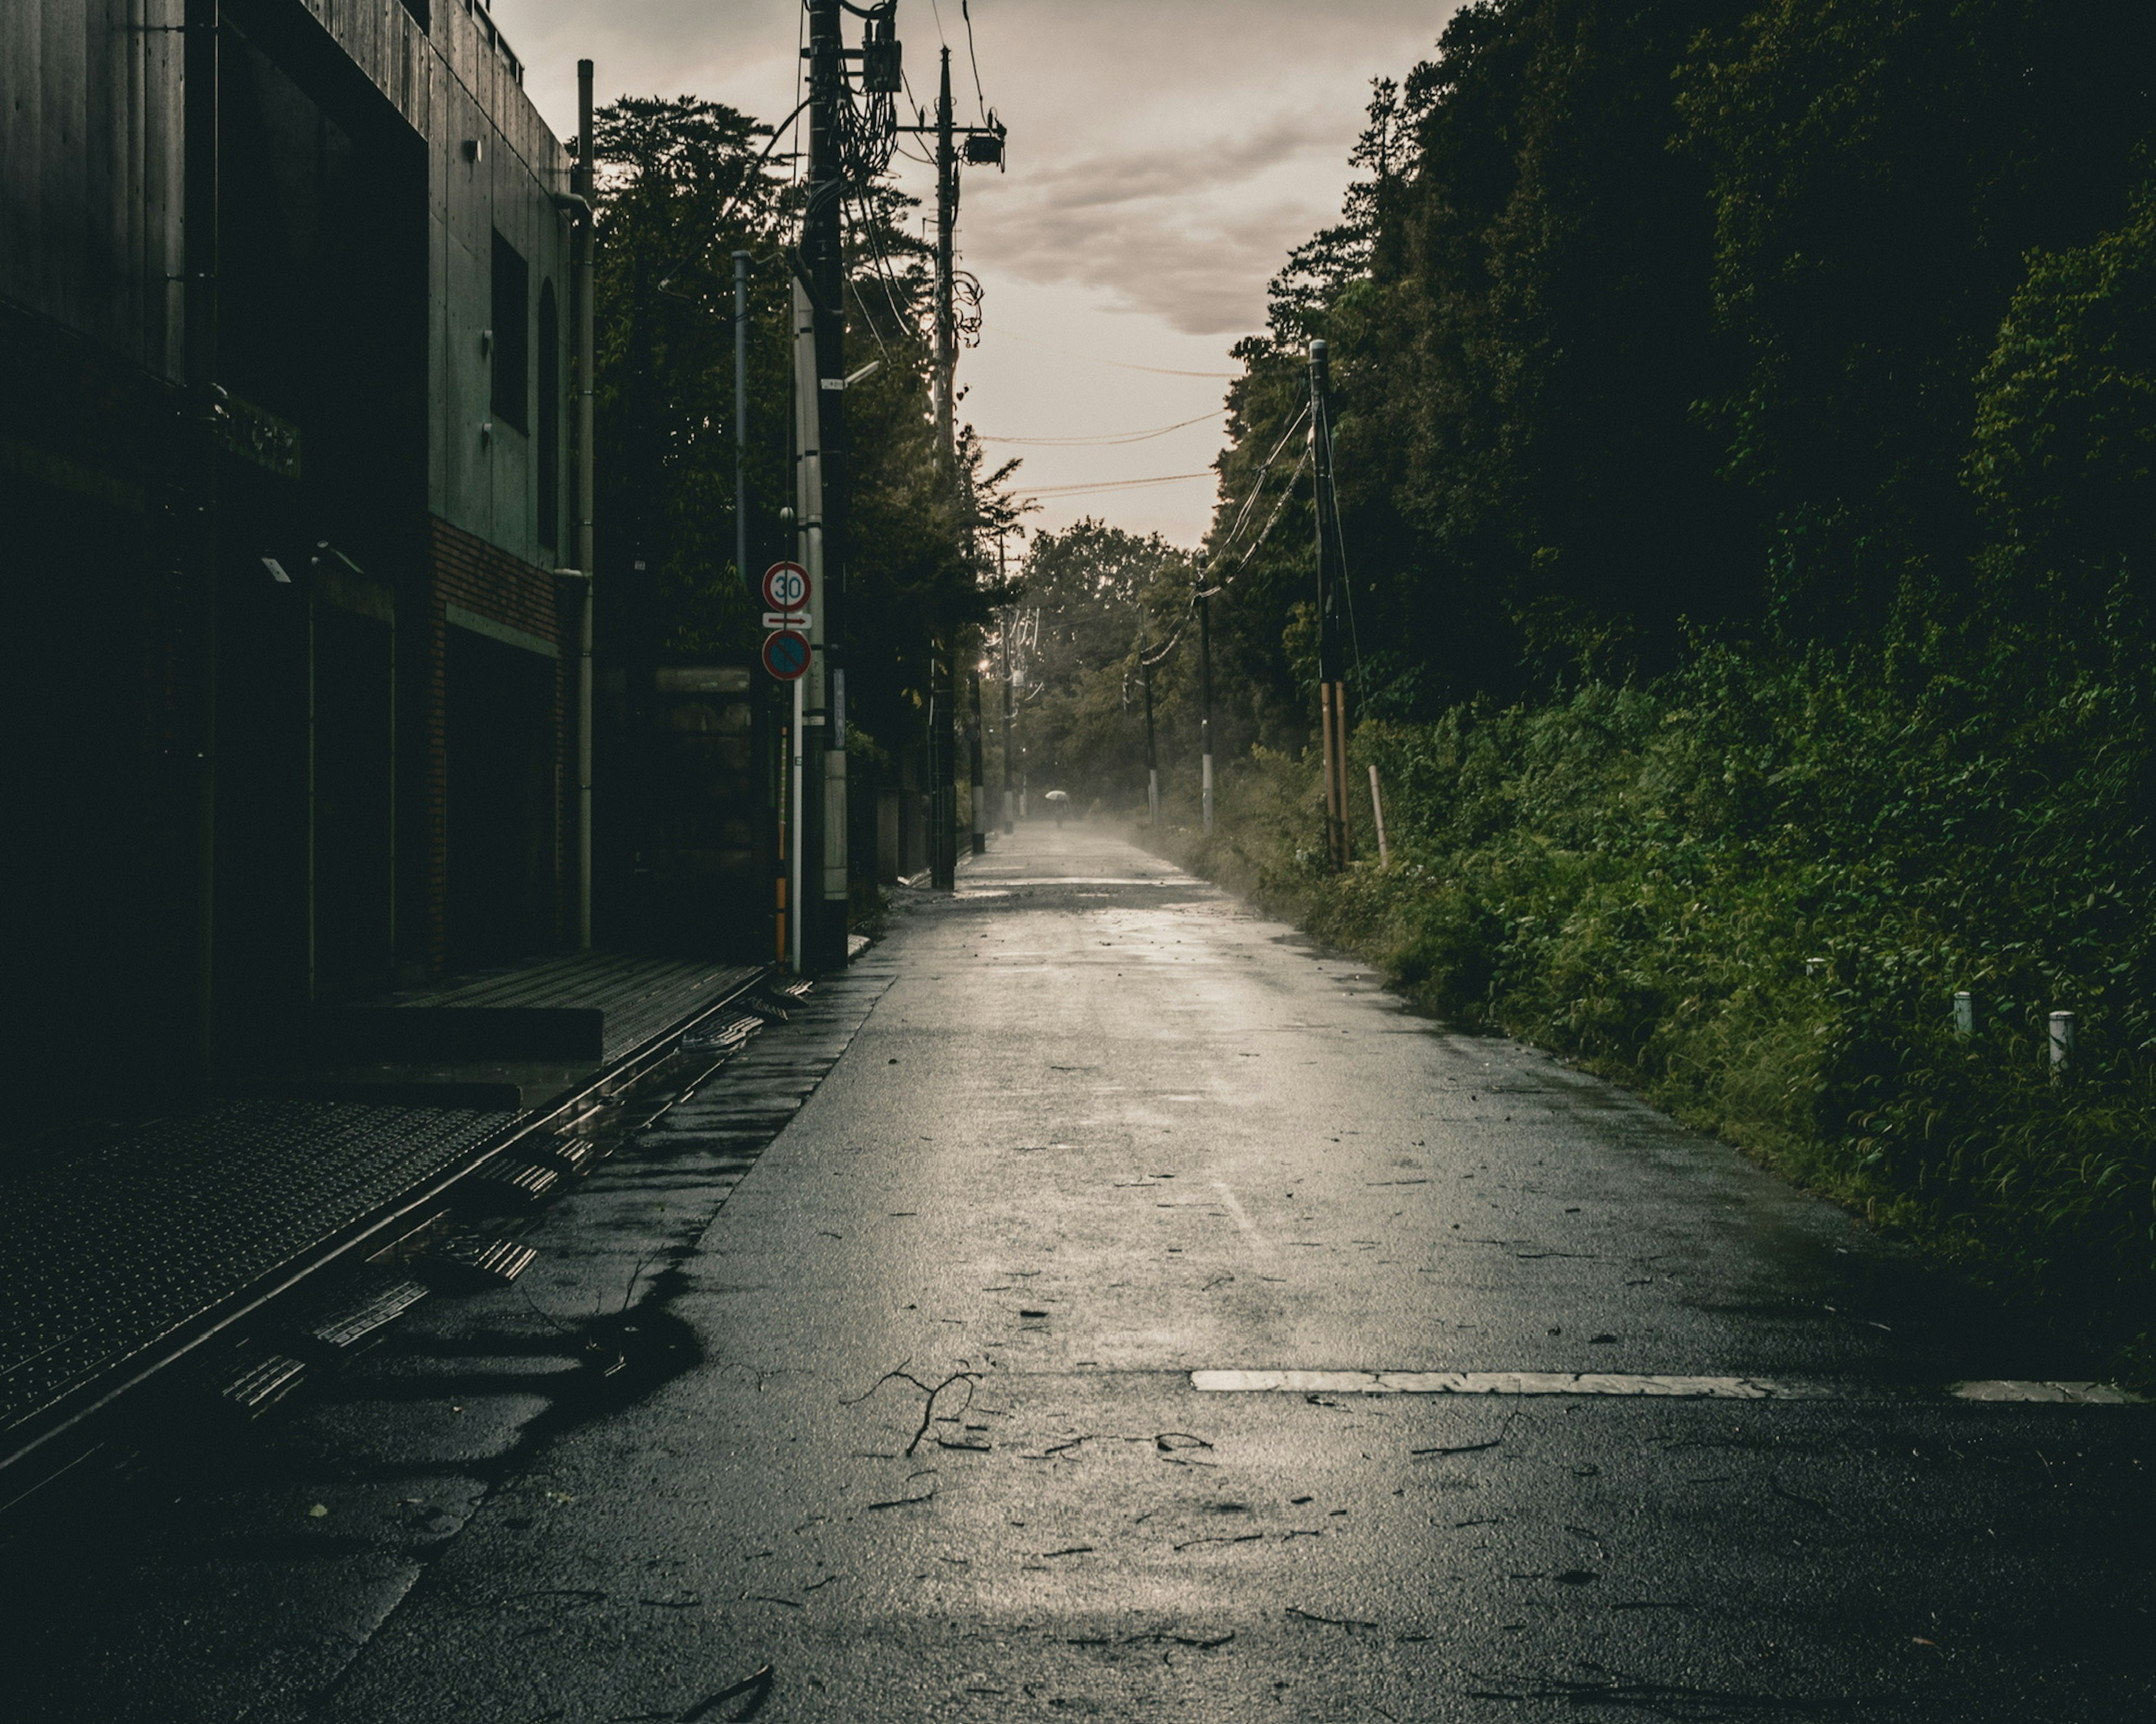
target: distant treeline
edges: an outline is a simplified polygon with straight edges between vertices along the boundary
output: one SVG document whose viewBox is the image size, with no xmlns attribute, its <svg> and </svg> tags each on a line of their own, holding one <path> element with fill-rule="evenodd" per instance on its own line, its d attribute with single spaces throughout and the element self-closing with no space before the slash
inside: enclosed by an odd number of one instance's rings
<svg viewBox="0 0 2156 1724">
<path fill-rule="evenodd" d="M 1377 86 L 1343 221 L 1299 249 L 1272 286 L 1270 332 L 1241 346 L 1221 512 L 1201 561 L 1213 601 L 1221 753 L 1243 757 L 1215 841 L 1191 853 L 1376 958 L 1448 1015 L 1525 1033 L 1620 1075 L 1821 1186 L 2091 1322 L 2112 1346 L 2150 1330 L 2156 1162 L 2156 8 L 2133 0 L 1491 0 L 1456 14 L 1431 60 Z M 1311 521 L 1297 416 L 1310 337 L 1332 344 L 1358 751 L 1393 786 L 1394 867 L 1317 868 Z M 1158 673 L 1170 786 L 1192 780 L 1191 654 L 1181 644 Z M 1171 638 L 1193 590 L 1188 570 L 1165 558 L 1142 604 L 1150 639 Z M 2049 1075 L 2046 1025 L 2054 1009 L 2077 1014 L 2070 1071 Z M 1975 1034 L 1955 1034 L 1951 996 L 1972 993 Z"/>
</svg>

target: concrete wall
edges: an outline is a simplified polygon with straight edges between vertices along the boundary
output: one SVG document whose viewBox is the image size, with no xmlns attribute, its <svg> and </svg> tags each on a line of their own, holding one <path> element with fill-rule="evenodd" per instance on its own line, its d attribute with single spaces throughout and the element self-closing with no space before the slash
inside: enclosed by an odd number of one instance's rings
<svg viewBox="0 0 2156 1724">
<path fill-rule="evenodd" d="M 481 333 L 491 328 L 491 236 L 498 229 L 530 264 L 529 387 L 536 394 L 537 309 L 542 285 L 552 281 L 562 313 L 556 375 L 567 386 L 569 224 L 550 200 L 569 186 L 569 158 L 522 90 L 521 66 L 476 0 L 434 0 L 428 28 L 398 0 L 229 0 L 234 20 L 302 79 L 339 51 L 315 84 L 363 80 L 377 105 L 428 141 L 430 297 L 428 510 L 437 517 L 542 567 L 567 559 L 539 541 L 536 398 L 527 431 L 490 423 L 491 369 Z M 167 380 L 177 380 L 182 360 L 182 0 L 0 0 L 0 297 L 89 337 L 100 348 Z"/>
<path fill-rule="evenodd" d="M 153 374 L 177 381 L 180 371 L 181 245 L 181 0 L 0 0 L 0 296 L 51 318 Z"/>
<path fill-rule="evenodd" d="M 542 546 L 537 531 L 537 308 L 542 285 L 551 280 L 564 313 L 557 375 L 567 387 L 569 225 L 550 199 L 569 187 L 569 157 L 522 90 L 521 65 L 476 0 L 434 0 L 429 28 L 424 30 L 399 0 L 286 0 L 308 10 L 429 144 L 431 287 L 429 511 L 439 518 L 531 563 L 549 567 L 565 559 Z M 534 407 L 526 432 L 492 422 L 491 361 L 482 339 L 493 323 L 490 290 L 492 234 L 498 230 L 531 265 L 528 341 Z"/>
</svg>

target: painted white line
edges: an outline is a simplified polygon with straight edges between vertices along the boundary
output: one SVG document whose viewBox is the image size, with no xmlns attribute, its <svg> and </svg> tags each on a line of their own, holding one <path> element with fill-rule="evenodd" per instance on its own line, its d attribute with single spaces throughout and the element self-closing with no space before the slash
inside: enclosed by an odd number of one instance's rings
<svg viewBox="0 0 2156 1724">
<path fill-rule="evenodd" d="M 2119 1405 L 2143 1405 L 2145 1398 L 2102 1383 L 2079 1381 L 1979 1380 L 1953 1384 L 1951 1393 L 1958 1398 L 1975 1401 Z"/>
<path fill-rule="evenodd" d="M 1820 1387 L 1750 1378 L 1505 1372 L 1496 1373 L 1199 1370 L 1190 1373 L 1193 1388 L 1202 1392 L 1251 1392 L 1491 1395 L 1586 1395 L 1754 1400 L 1826 1398 L 1830 1392 Z"/>
<path fill-rule="evenodd" d="M 1849 1388 L 1761 1378 L 1517 1372 L 1316 1371 L 1309 1370 L 1201 1370 L 1189 1373 L 1193 1388 L 1201 1392 L 1522 1396 L 1593 1396 L 1761 1401 L 1831 1399 L 1853 1392 Z M 1971 1401 L 2125 1406 L 2147 1404 L 2146 1398 L 2096 1382 L 1987 1380 L 1964 1382 L 1948 1386 L 1953 1397 Z"/>
<path fill-rule="evenodd" d="M 1216 1180 L 1213 1183 L 1224 1206 L 1255 1252 L 1261 1256 L 1269 1255 L 1272 1247 L 1250 1219 L 1225 1183 Z"/>
</svg>

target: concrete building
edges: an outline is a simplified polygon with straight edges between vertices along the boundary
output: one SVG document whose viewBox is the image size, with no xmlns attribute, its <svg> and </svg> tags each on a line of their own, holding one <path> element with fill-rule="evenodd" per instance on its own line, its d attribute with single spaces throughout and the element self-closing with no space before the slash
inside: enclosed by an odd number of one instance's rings
<svg viewBox="0 0 2156 1724">
<path fill-rule="evenodd" d="M 20 1021 L 4 1042 L 18 1077 L 197 1080 L 244 1069 L 309 1006 L 572 945 L 578 933 L 575 653 L 582 591 L 572 552 L 571 158 L 523 94 L 521 65 L 476 0 L 8 0 L 0 25 L 0 543 L 7 546 L 6 690 L 20 772 L 10 801 L 7 947 Z"/>
</svg>

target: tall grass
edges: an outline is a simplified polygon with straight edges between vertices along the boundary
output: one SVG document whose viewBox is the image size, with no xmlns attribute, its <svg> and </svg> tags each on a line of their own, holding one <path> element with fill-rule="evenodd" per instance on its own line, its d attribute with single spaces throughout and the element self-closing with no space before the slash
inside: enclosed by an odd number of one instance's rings
<svg viewBox="0 0 2156 1724">
<path fill-rule="evenodd" d="M 1355 739 L 1358 787 L 1379 766 L 1393 854 L 1334 875 L 1321 864 L 1322 803 L 1312 762 L 1261 752 L 1224 775 L 1215 834 L 1164 834 L 1183 859 L 1382 967 L 1419 1002 L 1450 1021 L 1517 1034 L 1620 1080 L 1801 1183 L 1992 1281 L 2148 1377 L 2156 1269 L 2156 898 L 2150 864 L 2151 730 L 2138 680 L 2066 671 L 2011 700 L 1980 700 L 1948 678 L 1902 690 L 1892 664 L 1813 662 L 1770 671 L 1715 652 L 1658 690 L 1590 685 L 1542 707 L 1455 711 L 1433 726 L 1365 724 Z M 2072 1070 L 2055 1079 L 2046 1055 L 2051 1010 L 2078 1014 Z M 1951 996 L 1975 996 L 1976 1033 L 1956 1034 Z M 1373 853 L 1364 790 L 1358 848 Z"/>
</svg>

